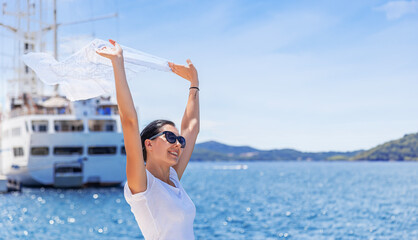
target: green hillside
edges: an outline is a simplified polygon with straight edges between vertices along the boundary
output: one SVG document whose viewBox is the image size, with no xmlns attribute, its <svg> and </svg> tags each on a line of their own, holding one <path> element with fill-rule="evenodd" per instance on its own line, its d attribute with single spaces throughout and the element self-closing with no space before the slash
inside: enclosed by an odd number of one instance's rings
<svg viewBox="0 0 418 240">
<path fill-rule="evenodd" d="M 326 160 L 331 161 L 348 160 L 355 161 L 359 160 L 374 161 L 418 161 L 418 133 L 413 134 L 408 134 L 397 140 L 390 141 L 366 151 L 361 150 L 348 152 L 303 152 L 291 149 L 260 150 L 247 146 L 232 146 L 213 141 L 197 144 L 196 145 L 191 158 L 192 161 L 244 161 L 248 160 L 253 161 L 261 160 L 268 161 L 287 161 L 298 160 L 307 161 L 305 160 L 317 161 Z"/>
<path fill-rule="evenodd" d="M 267 161 L 309 160 L 313 161 L 330 160 L 334 161 L 341 160 L 348 160 L 361 152 L 362 151 L 344 152 L 303 152 L 291 149 L 267 150 L 260 150 L 247 146 L 232 146 L 213 141 L 203 142 L 205 143 L 196 144 L 191 159 L 193 161 L 248 161 L 246 160 L 255 161 L 260 160 Z"/>
<path fill-rule="evenodd" d="M 418 161 L 418 133 L 413 134 L 408 134 L 400 139 L 387 142 L 371 149 L 363 152 L 350 159 L 351 160 L 358 160 L 381 161 Z"/>
</svg>

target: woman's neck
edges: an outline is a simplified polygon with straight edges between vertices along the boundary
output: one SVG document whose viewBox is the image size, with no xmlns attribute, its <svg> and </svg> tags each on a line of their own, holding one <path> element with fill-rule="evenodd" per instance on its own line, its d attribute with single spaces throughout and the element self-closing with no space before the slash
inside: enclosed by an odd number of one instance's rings
<svg viewBox="0 0 418 240">
<path fill-rule="evenodd" d="M 154 161 L 150 160 L 152 161 L 147 160 L 146 169 L 155 177 L 169 184 L 170 183 L 169 179 L 170 173 L 170 166 L 167 165 L 167 166 L 159 164 L 153 164 Z"/>
</svg>

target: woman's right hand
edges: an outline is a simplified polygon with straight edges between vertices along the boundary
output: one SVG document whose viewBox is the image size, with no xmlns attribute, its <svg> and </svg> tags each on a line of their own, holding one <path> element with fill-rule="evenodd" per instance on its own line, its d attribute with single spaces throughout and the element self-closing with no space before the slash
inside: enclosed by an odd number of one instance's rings
<svg viewBox="0 0 418 240">
<path fill-rule="evenodd" d="M 109 41 L 114 47 L 112 48 L 104 47 L 98 50 L 96 50 L 96 53 L 113 61 L 120 59 L 123 59 L 123 51 L 119 44 L 117 43 L 113 40 L 109 39 Z"/>
<path fill-rule="evenodd" d="M 197 71 L 190 59 L 187 59 L 187 66 L 175 64 L 171 62 L 167 63 L 169 64 L 169 66 L 174 73 L 187 80 L 191 82 L 192 86 L 198 87 L 198 83 L 199 83 Z"/>
</svg>

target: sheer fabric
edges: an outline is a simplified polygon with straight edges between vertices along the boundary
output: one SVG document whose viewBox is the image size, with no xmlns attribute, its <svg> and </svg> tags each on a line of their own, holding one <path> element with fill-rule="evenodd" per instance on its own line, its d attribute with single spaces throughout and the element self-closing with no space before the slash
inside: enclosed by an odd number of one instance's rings
<svg viewBox="0 0 418 240">
<path fill-rule="evenodd" d="M 105 40 L 95 39 L 86 46 L 72 55 L 62 61 L 58 62 L 50 54 L 44 53 L 28 53 L 23 56 L 24 63 L 35 71 L 37 75 L 45 84 L 50 85 L 60 84 L 60 88 L 68 99 L 72 101 L 87 99 L 106 94 L 115 95 L 115 90 L 114 77 L 112 65 L 110 60 L 97 54 L 95 51 L 105 46 L 114 47 Z M 150 69 L 165 71 L 171 71 L 167 60 L 136 50 L 125 46 L 121 46 L 123 50 L 126 74 L 130 77 L 136 73 Z"/>
</svg>

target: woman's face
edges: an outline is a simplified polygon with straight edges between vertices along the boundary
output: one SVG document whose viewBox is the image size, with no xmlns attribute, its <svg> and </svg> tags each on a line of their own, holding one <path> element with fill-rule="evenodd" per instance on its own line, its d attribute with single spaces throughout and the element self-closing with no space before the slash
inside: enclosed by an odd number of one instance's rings
<svg viewBox="0 0 418 240">
<path fill-rule="evenodd" d="M 167 164 L 173 166 L 177 164 L 182 151 L 180 143 L 177 140 L 176 143 L 171 144 L 166 140 L 165 135 L 162 135 L 151 141 L 152 147 L 148 153 L 151 158 L 158 161 L 161 164 Z M 160 132 L 167 131 L 171 131 L 177 136 L 179 136 L 179 133 L 176 127 L 171 125 L 167 124 L 160 128 Z"/>
</svg>

